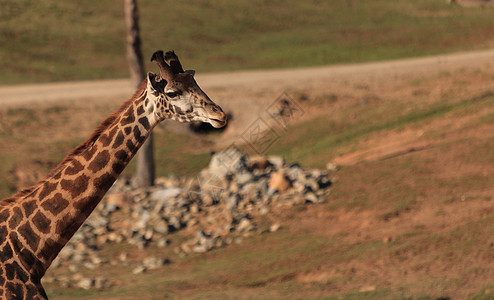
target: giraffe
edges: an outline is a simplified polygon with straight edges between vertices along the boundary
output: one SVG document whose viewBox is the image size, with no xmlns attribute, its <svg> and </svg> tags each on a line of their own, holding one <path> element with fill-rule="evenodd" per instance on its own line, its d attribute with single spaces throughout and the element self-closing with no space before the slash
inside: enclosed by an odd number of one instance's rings
<svg viewBox="0 0 494 300">
<path fill-rule="evenodd" d="M 43 180 L 11 197 L 0 201 L 0 298 L 13 299 L 48 299 L 40 281 L 47 269 L 60 251 L 91 213 L 149 135 L 152 129 L 163 120 L 170 119 L 182 122 L 200 121 L 209 123 L 215 128 L 226 126 L 227 118 L 220 106 L 216 105 L 199 87 L 194 78 L 194 71 L 184 71 L 176 54 L 172 50 L 165 54 L 160 50 L 153 54 L 151 61 L 156 61 L 159 68 L 159 74 L 149 73 L 139 88 L 131 98 L 124 102 L 118 110 L 101 123 L 88 140 L 77 147 Z"/>
</svg>

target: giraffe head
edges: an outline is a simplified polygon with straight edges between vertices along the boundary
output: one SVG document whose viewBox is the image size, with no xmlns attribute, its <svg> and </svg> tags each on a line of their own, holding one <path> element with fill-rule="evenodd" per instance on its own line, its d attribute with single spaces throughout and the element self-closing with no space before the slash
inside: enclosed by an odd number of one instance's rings
<svg viewBox="0 0 494 300">
<path fill-rule="evenodd" d="M 169 51 L 164 56 L 161 50 L 153 54 L 151 61 L 156 61 L 159 67 L 160 71 L 159 75 L 148 73 L 147 82 L 148 99 L 150 99 L 156 115 L 159 120 L 167 119 L 171 119 L 182 122 L 200 121 L 209 123 L 216 128 L 220 128 L 226 125 L 227 121 L 226 114 L 222 111 L 221 107 L 216 104 L 203 92 L 194 79 L 195 72 L 191 70 L 184 71 L 177 57 L 173 51 Z"/>
</svg>

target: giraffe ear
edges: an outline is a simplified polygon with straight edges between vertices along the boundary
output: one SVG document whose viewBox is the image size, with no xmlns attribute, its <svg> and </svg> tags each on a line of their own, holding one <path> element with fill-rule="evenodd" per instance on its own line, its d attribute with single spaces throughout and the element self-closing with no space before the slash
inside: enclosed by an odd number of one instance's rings
<svg viewBox="0 0 494 300">
<path fill-rule="evenodd" d="M 152 94 L 155 95 L 159 94 L 158 93 L 158 84 L 156 81 L 156 74 L 149 72 L 147 75 L 147 91 Z"/>
</svg>

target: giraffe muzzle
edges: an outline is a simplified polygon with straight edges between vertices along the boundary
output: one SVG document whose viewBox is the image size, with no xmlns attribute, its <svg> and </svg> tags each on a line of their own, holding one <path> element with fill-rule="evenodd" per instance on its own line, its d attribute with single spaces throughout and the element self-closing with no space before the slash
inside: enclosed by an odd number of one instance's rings
<svg viewBox="0 0 494 300">
<path fill-rule="evenodd" d="M 225 113 L 221 112 L 222 113 L 217 113 L 217 116 L 211 117 L 209 117 L 209 122 L 212 126 L 216 128 L 220 128 L 224 127 L 227 123 L 228 119 Z"/>
</svg>

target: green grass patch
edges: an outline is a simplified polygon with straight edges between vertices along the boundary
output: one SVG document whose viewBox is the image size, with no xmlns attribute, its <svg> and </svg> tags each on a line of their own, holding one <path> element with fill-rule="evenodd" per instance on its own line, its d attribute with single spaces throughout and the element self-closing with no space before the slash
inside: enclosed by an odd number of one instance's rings
<svg viewBox="0 0 494 300">
<path fill-rule="evenodd" d="M 266 1 L 261 0 L 228 2 L 221 0 L 205 1 L 201 0 L 169 2 L 154 0 L 139 3 L 143 51 L 147 69 L 155 69 L 147 59 L 157 49 L 174 49 L 182 56 L 184 65 L 202 72 L 248 69 L 279 68 L 371 61 L 434 54 L 464 50 L 488 48 L 493 42 L 492 32 L 494 28 L 493 9 L 488 7 L 467 9 L 438 0 L 430 1 L 382 0 L 372 1 L 358 0 L 349 2 L 345 0 L 327 2 L 314 0 Z M 6 84 L 125 77 L 128 73 L 125 57 L 125 26 L 123 16 L 123 3 L 92 0 L 78 3 L 43 0 L 34 2 L 25 0 L 3 1 L 0 16 L 4 21 L 0 25 L 0 42 L 3 46 L 0 52 L 0 84 Z"/>
<path fill-rule="evenodd" d="M 266 235 L 256 236 L 249 240 L 249 243 L 258 244 L 267 243 L 271 244 L 270 249 L 249 247 L 243 249 L 242 245 L 235 247 L 234 252 L 230 249 L 226 250 L 220 249 L 207 260 L 203 260 L 196 265 L 195 270 L 195 274 L 199 275 L 198 279 L 218 281 L 226 280 L 230 274 L 237 274 L 231 283 L 237 286 L 244 286 L 249 287 L 262 286 L 278 278 L 289 275 L 304 266 L 307 267 L 315 257 L 309 253 L 319 252 L 327 246 L 327 239 L 310 235 L 298 236 L 293 236 L 288 232 L 282 230 L 279 233 Z M 266 274 L 259 274 L 259 269 L 268 269 L 271 271 Z M 212 274 L 216 274 L 215 279 L 210 279 Z M 242 273 L 237 271 L 242 269 Z"/>
<path fill-rule="evenodd" d="M 333 300 L 351 300 L 370 299 L 370 300 L 374 299 L 378 300 L 379 299 L 397 299 L 396 293 L 391 291 L 387 289 L 377 289 L 369 291 L 359 291 L 357 290 L 339 294 L 334 296 L 324 297 L 324 299 Z"/>
<path fill-rule="evenodd" d="M 472 293 L 468 298 L 470 300 L 489 300 L 493 298 L 494 290 L 494 285 L 491 284 L 481 289 L 480 290 L 480 291 Z"/>
</svg>

